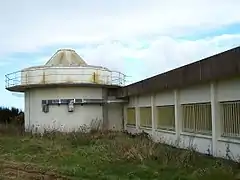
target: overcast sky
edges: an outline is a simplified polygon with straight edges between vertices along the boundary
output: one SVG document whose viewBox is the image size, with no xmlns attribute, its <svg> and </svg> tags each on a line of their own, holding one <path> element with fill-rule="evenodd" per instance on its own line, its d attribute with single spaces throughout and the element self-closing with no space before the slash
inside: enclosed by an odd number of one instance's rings
<svg viewBox="0 0 240 180">
<path fill-rule="evenodd" d="M 129 81 L 132 82 L 146 78 L 217 53 L 240 45 L 240 0 L 180 0 L 170 0 L 166 1 L 160 0 L 69 0 L 53 0 L 49 1 L 45 0 L 7 0 L 1 2 L 0 9 L 0 84 L 0 93 L 1 105 L 8 106 L 14 106 L 23 108 L 23 98 L 12 95 L 12 93 L 5 90 L 4 74 L 19 70 L 25 67 L 44 64 L 55 52 L 58 48 L 73 48 L 89 64 L 106 66 L 111 69 L 120 71 L 130 76 Z"/>
</svg>

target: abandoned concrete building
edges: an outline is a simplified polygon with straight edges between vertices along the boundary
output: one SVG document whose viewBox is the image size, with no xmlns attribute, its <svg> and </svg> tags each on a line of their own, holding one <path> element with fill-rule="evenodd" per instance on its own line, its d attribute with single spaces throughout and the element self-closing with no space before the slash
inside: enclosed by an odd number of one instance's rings
<svg viewBox="0 0 240 180">
<path fill-rule="evenodd" d="M 89 126 L 94 122 L 100 123 L 103 128 L 107 129 L 120 130 L 124 129 L 132 133 L 144 131 L 150 134 L 154 140 L 184 148 L 191 146 L 201 153 L 209 154 L 220 157 L 229 157 L 237 161 L 240 154 L 240 46 L 184 66 L 129 85 L 125 85 L 125 75 L 120 72 L 116 72 L 103 67 L 88 65 L 74 50 L 62 49 L 56 52 L 45 65 L 41 66 L 28 68 L 6 75 L 6 89 L 10 91 L 20 92 L 24 92 L 25 96 L 25 125 L 26 129 L 32 126 L 38 127 L 39 130 L 43 128 L 56 128 L 62 131 L 70 131 L 84 125 Z"/>
</svg>

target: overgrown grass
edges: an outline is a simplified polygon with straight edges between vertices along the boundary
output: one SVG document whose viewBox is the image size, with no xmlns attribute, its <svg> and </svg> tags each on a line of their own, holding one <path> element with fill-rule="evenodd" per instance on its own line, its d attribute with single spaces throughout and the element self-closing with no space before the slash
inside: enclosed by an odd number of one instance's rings
<svg viewBox="0 0 240 180">
<path fill-rule="evenodd" d="M 41 135 L 37 134 L 25 133 L 9 129 L 9 131 L 0 130 L 0 165 L 9 164 L 5 166 L 0 166 L 0 171 L 6 178 L 9 174 L 9 166 L 13 166 L 14 168 L 31 174 L 33 168 L 35 173 L 32 173 L 31 178 L 36 177 L 40 174 L 47 179 L 47 173 L 52 179 L 56 179 L 58 174 L 63 179 L 152 179 L 175 180 L 211 180 L 215 179 L 222 180 L 233 180 L 239 178 L 240 171 L 237 163 L 227 161 L 201 155 L 191 150 L 180 150 L 166 145 L 154 143 L 147 138 L 145 134 L 140 134 L 136 136 L 131 136 L 122 132 L 98 131 L 94 131 L 87 133 L 76 132 L 70 133 L 47 132 Z M 30 176 L 24 176 L 24 179 L 30 178 Z M 53 175 L 49 175 L 50 171 Z"/>
</svg>

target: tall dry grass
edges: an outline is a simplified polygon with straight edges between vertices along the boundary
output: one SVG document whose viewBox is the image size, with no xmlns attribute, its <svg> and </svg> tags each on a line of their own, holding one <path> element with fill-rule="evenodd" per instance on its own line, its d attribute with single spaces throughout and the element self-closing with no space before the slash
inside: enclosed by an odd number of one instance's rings
<svg viewBox="0 0 240 180">
<path fill-rule="evenodd" d="M 147 163 L 153 163 L 157 165 L 161 165 L 163 167 L 168 167 L 182 169 L 187 172 L 194 178 L 205 178 L 206 180 L 215 178 L 227 180 L 227 179 L 236 178 L 238 175 L 239 164 L 233 162 L 206 156 L 196 152 L 191 148 L 185 150 L 176 148 L 161 143 L 156 143 L 152 141 L 148 134 L 144 133 L 134 134 L 136 135 L 130 134 L 125 131 L 120 132 L 103 130 L 100 125 L 95 125 L 89 131 L 84 130 L 84 127 L 79 128 L 78 131 L 70 132 L 61 132 L 54 130 L 47 130 L 42 133 L 34 133 L 31 131 L 26 132 L 21 128 L 13 126 L 8 126 L 0 127 L 0 135 L 5 136 L 17 136 L 51 140 L 52 144 L 66 143 L 73 148 L 89 147 L 93 146 L 102 152 L 102 157 L 104 161 L 117 163 L 118 162 L 128 162 L 144 164 Z"/>
</svg>

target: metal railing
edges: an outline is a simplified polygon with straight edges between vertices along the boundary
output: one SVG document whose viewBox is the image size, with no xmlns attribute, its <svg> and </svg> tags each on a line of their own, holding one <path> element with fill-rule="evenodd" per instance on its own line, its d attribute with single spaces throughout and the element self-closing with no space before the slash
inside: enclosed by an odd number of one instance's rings
<svg viewBox="0 0 240 180">
<path fill-rule="evenodd" d="M 235 101 L 233 102 L 222 102 L 220 103 L 221 115 L 221 131 L 222 131 L 221 135 L 225 137 L 229 137 L 240 138 L 240 101 Z"/>
<path fill-rule="evenodd" d="M 183 131 L 186 132 L 196 133 L 205 134 L 211 134 L 212 130 L 212 126 L 211 109 L 211 104 L 209 103 L 198 103 L 194 104 L 184 104 L 182 105 L 183 121 Z"/>
<path fill-rule="evenodd" d="M 54 69 L 55 68 L 50 68 L 40 67 L 42 68 L 31 69 L 27 69 L 19 71 L 18 71 L 5 75 L 5 88 L 10 88 L 16 86 L 20 86 L 43 84 L 60 84 L 64 83 L 68 84 L 96 84 L 111 85 L 124 86 L 126 82 L 126 78 L 127 76 L 120 72 L 116 71 L 112 71 L 101 69 L 88 68 L 80 69 L 75 67 L 68 68 L 68 69 L 67 73 L 66 71 L 64 71 L 56 73 L 47 72 L 49 73 L 44 74 L 44 78 L 47 81 L 43 81 L 39 82 L 34 80 L 35 79 L 42 79 L 43 75 L 43 74 L 39 73 L 37 73 L 37 71 L 42 72 Z M 100 74 L 95 77 L 95 80 L 90 80 L 93 75 L 94 71 L 91 73 L 87 73 L 81 72 L 81 71 L 82 70 L 86 70 L 88 69 L 95 70 L 100 72 Z M 73 77 L 73 78 L 72 82 L 67 81 L 65 77 L 69 76 L 67 77 Z M 80 70 L 80 71 L 79 73 L 76 73 L 76 70 Z M 60 68 L 56 68 L 57 70 L 61 69 L 61 67 Z M 73 72 L 72 73 L 69 71 L 73 70 Z M 104 73 L 108 73 L 105 76 Z M 63 70 L 67 68 L 64 67 Z M 24 75 L 22 74 L 27 73 Z M 33 72 L 35 71 L 36 73 Z"/>
</svg>

